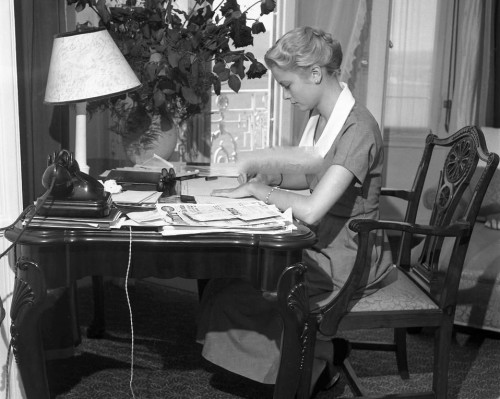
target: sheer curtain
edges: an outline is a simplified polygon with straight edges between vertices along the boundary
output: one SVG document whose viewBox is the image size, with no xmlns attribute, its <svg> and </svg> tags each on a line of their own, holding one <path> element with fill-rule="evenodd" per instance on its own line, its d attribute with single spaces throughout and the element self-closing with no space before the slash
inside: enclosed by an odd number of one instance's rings
<svg viewBox="0 0 500 399">
<path fill-rule="evenodd" d="M 458 11 L 456 46 L 456 69 L 450 117 L 450 132 L 454 132 L 465 125 L 494 126 L 498 127 L 498 93 L 495 93 L 495 70 L 498 70 L 498 64 L 495 66 L 495 33 L 498 28 L 498 6 L 495 0 L 471 1 L 457 1 Z"/>
<path fill-rule="evenodd" d="M 418 1 L 400 0 L 392 3 L 391 27 L 390 32 L 391 47 L 389 52 L 386 100 L 385 105 L 385 127 L 391 129 L 406 128 L 428 128 L 431 124 L 430 119 L 432 100 L 432 88 L 436 74 L 433 68 L 436 51 L 436 28 L 437 22 L 438 0 L 424 0 Z"/>
</svg>

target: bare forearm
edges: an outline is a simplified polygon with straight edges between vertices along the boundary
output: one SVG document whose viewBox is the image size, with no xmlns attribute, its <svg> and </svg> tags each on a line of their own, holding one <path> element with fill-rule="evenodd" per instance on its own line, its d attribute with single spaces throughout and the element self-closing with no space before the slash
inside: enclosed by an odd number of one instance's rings
<svg viewBox="0 0 500 399">
<path fill-rule="evenodd" d="M 280 187 L 293 190 L 299 190 L 308 189 L 309 187 L 308 183 L 304 174 L 283 174 L 282 177 L 282 181 L 280 185 Z"/>
</svg>

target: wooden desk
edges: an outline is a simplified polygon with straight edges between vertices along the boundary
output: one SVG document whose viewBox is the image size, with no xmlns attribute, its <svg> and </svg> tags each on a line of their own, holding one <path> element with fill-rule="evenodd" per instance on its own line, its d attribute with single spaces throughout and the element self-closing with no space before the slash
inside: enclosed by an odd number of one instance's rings
<svg viewBox="0 0 500 399">
<path fill-rule="evenodd" d="M 181 277 L 185 278 L 204 279 L 223 277 L 244 277 L 263 290 L 274 290 L 281 271 L 287 266 L 300 260 L 302 249 L 315 243 L 315 235 L 303 225 L 292 234 L 274 235 L 258 235 L 227 233 L 166 237 L 157 232 L 140 230 L 136 231 L 122 230 L 103 231 L 97 230 L 27 229 L 21 237 L 14 254 L 17 260 L 16 277 L 11 310 L 13 352 L 18 365 L 28 399 L 50 399 L 49 388 L 46 373 L 45 356 L 40 329 L 42 312 L 54 303 L 64 290 L 79 279 L 88 276 L 102 276 L 125 277 L 129 258 L 129 247 L 131 241 L 131 267 L 129 277 L 134 278 L 156 277 L 163 278 Z M 20 229 L 13 229 L 5 232 L 6 238 L 13 242 L 18 237 Z"/>
</svg>

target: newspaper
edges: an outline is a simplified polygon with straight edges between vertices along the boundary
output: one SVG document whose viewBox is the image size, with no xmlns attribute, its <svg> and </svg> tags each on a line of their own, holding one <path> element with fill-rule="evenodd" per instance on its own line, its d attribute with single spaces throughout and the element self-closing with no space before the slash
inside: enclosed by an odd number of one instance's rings
<svg viewBox="0 0 500 399">
<path fill-rule="evenodd" d="M 171 234 L 184 228 L 187 234 L 197 232 L 230 231 L 243 232 L 281 232 L 290 231 L 295 227 L 292 220 L 291 215 L 281 213 L 275 206 L 265 204 L 261 201 L 235 201 L 230 203 L 208 204 L 197 204 L 179 203 L 157 204 L 157 210 L 166 223 L 164 230 L 165 235 Z"/>
</svg>

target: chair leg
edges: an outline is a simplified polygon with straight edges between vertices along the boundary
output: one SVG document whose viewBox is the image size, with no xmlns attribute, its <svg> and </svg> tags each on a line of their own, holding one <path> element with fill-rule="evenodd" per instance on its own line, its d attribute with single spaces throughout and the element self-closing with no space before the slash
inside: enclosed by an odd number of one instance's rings
<svg viewBox="0 0 500 399">
<path fill-rule="evenodd" d="M 409 379 L 409 374 L 407 358 L 406 329 L 402 328 L 394 328 L 394 340 L 396 347 L 396 359 L 399 373 L 402 379 Z"/>
<path fill-rule="evenodd" d="M 434 339 L 434 359 L 433 382 L 433 390 L 437 398 L 447 398 L 448 379 L 449 357 L 453 327 L 453 315 L 450 316 L 446 316 L 450 319 L 442 323 L 440 328 L 436 329 Z"/>
<path fill-rule="evenodd" d="M 357 376 L 348 358 L 346 358 L 343 362 L 341 367 L 344 374 L 346 378 L 348 384 L 352 392 L 355 397 L 362 397 L 366 396 L 366 390 Z"/>
<path fill-rule="evenodd" d="M 334 347 L 334 355 L 333 364 L 336 366 L 341 368 L 345 376 L 349 386 L 352 392 L 355 396 L 365 396 L 365 389 L 356 374 L 349 360 L 349 356 L 352 349 L 351 343 L 347 339 L 337 337 L 332 339 Z"/>
<path fill-rule="evenodd" d="M 395 352 L 398 371 L 402 379 L 409 379 L 409 372 L 407 358 L 406 329 L 402 328 L 395 328 L 393 332 L 393 342 L 382 342 L 360 341 L 351 341 L 352 349 L 362 350 L 383 351 L 390 351 Z"/>
</svg>

